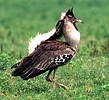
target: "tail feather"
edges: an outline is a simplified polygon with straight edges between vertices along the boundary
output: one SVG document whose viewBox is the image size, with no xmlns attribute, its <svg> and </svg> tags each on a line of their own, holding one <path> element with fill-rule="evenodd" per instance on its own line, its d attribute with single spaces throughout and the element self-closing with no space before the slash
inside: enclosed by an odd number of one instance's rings
<svg viewBox="0 0 109 100">
<path fill-rule="evenodd" d="M 12 76 L 18 76 L 22 75 L 22 72 L 26 70 L 29 66 L 28 67 L 28 63 L 25 65 L 23 65 L 19 63 L 19 64 L 16 68 L 12 73 Z"/>
<path fill-rule="evenodd" d="M 32 78 L 41 74 L 48 70 L 41 70 L 33 67 L 34 67 L 28 66 L 28 64 L 27 65 L 17 66 L 17 64 L 14 65 L 12 66 L 13 68 L 17 68 L 12 72 L 12 76 L 20 76 L 23 80 L 28 80 L 28 79 Z M 20 64 L 19 64 L 20 65 Z M 16 66 L 17 66 L 17 67 Z"/>
<path fill-rule="evenodd" d="M 17 63 L 11 67 L 11 69 L 16 68 L 18 67 L 20 62 Z"/>
<path fill-rule="evenodd" d="M 19 76 L 22 78 L 24 79 L 22 80 L 27 80 L 34 77 L 39 75 L 45 72 L 45 70 L 33 69 L 32 69 L 27 73 L 25 73 Z"/>
<path fill-rule="evenodd" d="M 18 66 L 12 73 L 12 76 L 20 76 L 21 75 L 23 70 L 24 70 L 24 67 L 20 68 L 22 67 L 19 68 Z"/>
</svg>

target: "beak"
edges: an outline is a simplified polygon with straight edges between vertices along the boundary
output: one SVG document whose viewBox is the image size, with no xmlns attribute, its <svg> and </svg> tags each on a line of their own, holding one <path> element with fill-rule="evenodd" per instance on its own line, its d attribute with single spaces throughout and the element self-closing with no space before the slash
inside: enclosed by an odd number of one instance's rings
<svg viewBox="0 0 109 100">
<path fill-rule="evenodd" d="M 82 23 L 84 22 L 78 19 L 75 19 L 76 22 Z"/>
</svg>

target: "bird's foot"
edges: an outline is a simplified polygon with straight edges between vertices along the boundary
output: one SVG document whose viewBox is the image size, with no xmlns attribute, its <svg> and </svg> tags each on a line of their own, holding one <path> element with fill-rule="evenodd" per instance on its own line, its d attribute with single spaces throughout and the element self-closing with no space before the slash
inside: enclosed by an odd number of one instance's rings
<svg viewBox="0 0 109 100">
<path fill-rule="evenodd" d="M 55 90 L 55 84 L 67 90 L 68 90 L 67 86 L 64 85 L 57 82 L 55 81 L 57 80 L 51 80 L 50 78 L 46 77 L 46 80 L 49 82 L 53 82 L 53 90 Z"/>
<path fill-rule="evenodd" d="M 64 85 L 57 82 L 54 83 L 61 87 L 67 90 L 68 90 L 68 87 Z"/>
</svg>

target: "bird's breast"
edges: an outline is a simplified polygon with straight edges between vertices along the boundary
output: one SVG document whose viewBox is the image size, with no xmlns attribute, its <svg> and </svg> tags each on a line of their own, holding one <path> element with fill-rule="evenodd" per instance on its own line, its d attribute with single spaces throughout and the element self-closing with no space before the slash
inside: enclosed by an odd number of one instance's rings
<svg viewBox="0 0 109 100">
<path fill-rule="evenodd" d="M 67 29 L 63 31 L 65 39 L 65 41 L 71 45 L 72 46 L 77 45 L 78 44 L 80 39 L 80 35 L 79 31 L 78 31 L 75 29 Z"/>
</svg>

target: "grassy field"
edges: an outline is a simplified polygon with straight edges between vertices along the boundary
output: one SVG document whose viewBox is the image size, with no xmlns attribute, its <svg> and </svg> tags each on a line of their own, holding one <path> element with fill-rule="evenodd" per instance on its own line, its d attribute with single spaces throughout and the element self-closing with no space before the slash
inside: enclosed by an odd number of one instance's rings
<svg viewBox="0 0 109 100">
<path fill-rule="evenodd" d="M 55 1 L 49 0 L 0 0 L 0 100 L 57 100 L 109 100 L 109 0 L 53 0 Z M 67 10 L 72 7 L 74 7 L 74 12 L 76 17 L 84 22 L 84 24 L 77 24 L 78 27 L 81 34 L 81 39 L 78 48 L 77 54 L 75 58 L 71 62 L 70 70 L 68 69 L 68 65 L 63 66 L 58 69 L 56 75 L 57 81 L 66 85 L 69 89 L 68 91 L 56 86 L 56 91 L 53 91 L 52 84 L 46 81 L 45 78 L 47 72 L 39 76 L 34 78 L 27 81 L 23 81 L 20 77 L 12 77 L 11 74 L 12 73 L 11 66 L 17 62 L 20 59 L 28 54 L 28 41 L 30 37 L 34 37 L 38 32 L 42 33 L 50 31 L 55 25 L 60 18 L 61 12 L 65 12 Z"/>
</svg>

